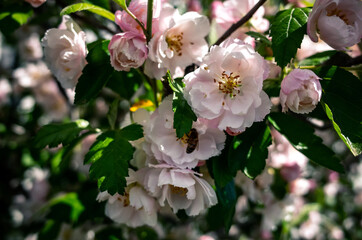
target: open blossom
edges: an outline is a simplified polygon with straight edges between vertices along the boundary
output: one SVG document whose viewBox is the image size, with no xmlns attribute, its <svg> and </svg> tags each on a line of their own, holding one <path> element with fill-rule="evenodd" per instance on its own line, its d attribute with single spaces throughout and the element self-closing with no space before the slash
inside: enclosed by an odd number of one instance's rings
<svg viewBox="0 0 362 240">
<path fill-rule="evenodd" d="M 117 71 L 128 71 L 132 68 L 137 68 L 141 66 L 144 62 L 147 57 L 148 50 L 146 44 L 146 40 L 143 35 L 133 32 L 123 32 L 125 33 L 120 33 L 113 36 L 108 46 L 109 52 L 110 52 L 111 64 Z"/>
<path fill-rule="evenodd" d="M 47 1 L 45 0 L 24 0 L 27 2 L 31 4 L 33 8 L 34 6 L 35 8 L 40 6 L 41 5 Z"/>
<path fill-rule="evenodd" d="M 219 1 L 213 1 L 211 6 L 212 14 L 215 24 L 217 36 L 221 36 L 230 26 L 238 21 L 250 11 L 259 0 L 227 0 L 223 2 Z M 264 7 L 260 7 L 252 17 L 249 21 L 251 26 L 251 30 L 261 32 L 265 32 L 269 27 L 269 21 L 263 17 L 265 12 Z M 249 29 L 245 29 L 245 26 L 235 32 L 232 36 L 246 41 L 247 35 L 244 33 L 250 30 Z"/>
<path fill-rule="evenodd" d="M 197 176 L 197 173 L 188 169 L 178 169 L 165 164 L 153 165 L 151 167 L 142 169 L 137 172 L 139 177 L 143 179 L 142 182 L 144 186 L 153 196 L 157 198 L 160 205 L 164 207 L 166 201 L 176 214 L 179 209 L 184 209 L 187 215 L 192 216 L 198 215 L 203 210 L 216 204 L 217 200 L 216 194 L 212 187 L 203 179 Z"/>
<path fill-rule="evenodd" d="M 123 223 L 131 227 L 136 227 L 140 226 L 145 225 L 155 226 L 157 222 L 157 215 L 158 205 L 155 199 L 148 194 L 142 186 L 138 183 L 133 170 L 129 169 L 129 177 L 126 178 L 127 182 L 127 186 L 125 190 L 125 194 L 123 195 L 116 194 L 112 196 L 107 191 L 99 193 L 97 197 L 97 201 L 103 201 L 107 200 L 105 211 L 105 214 L 114 221 L 118 223 Z"/>
<path fill-rule="evenodd" d="M 74 88 L 78 79 L 81 75 L 84 67 L 87 63 L 85 58 L 87 53 L 85 38 L 85 34 L 73 20 L 69 16 L 65 15 L 61 24 L 58 29 L 55 28 L 47 30 L 43 39 L 42 40 L 42 44 L 44 48 L 45 59 L 50 69 L 64 88 Z"/>
<path fill-rule="evenodd" d="M 19 47 L 19 53 L 22 59 L 27 60 L 31 60 L 29 61 L 36 60 L 42 58 L 43 54 L 42 48 L 41 45 L 38 34 L 33 32 L 27 37 L 21 41 L 20 40 Z"/>
<path fill-rule="evenodd" d="M 362 35 L 362 2 L 359 0 L 317 0 L 314 4 L 313 9 L 308 19 L 307 30 L 309 36 L 314 42 L 318 41 L 317 31 L 319 34 L 320 38 L 332 47 L 338 50 L 345 50 L 345 48 L 360 42 Z"/>
<path fill-rule="evenodd" d="M 182 138 L 178 139 L 176 136 L 176 132 L 173 126 L 173 121 L 174 113 L 172 110 L 172 97 L 170 96 L 165 98 L 157 110 L 152 115 L 148 124 L 145 128 L 145 141 L 144 148 L 147 154 L 156 158 L 160 163 L 165 162 L 171 165 L 183 168 L 195 168 L 200 160 L 206 160 L 213 156 L 219 155 L 224 147 L 224 143 L 226 138 L 225 134 L 220 130 L 208 127 L 208 120 L 200 119 L 192 124 L 192 129 L 189 134 L 185 134 Z M 190 134 L 192 130 L 194 133 Z"/>
<path fill-rule="evenodd" d="M 143 35 L 143 31 L 140 25 L 125 11 L 119 11 L 119 10 L 115 12 L 115 21 L 118 26 L 125 32 L 131 31 L 136 32 Z M 147 8 L 148 0 L 132 0 L 129 4 L 128 9 L 140 22 L 147 26 Z M 161 0 L 155 0 L 153 6 L 152 32 L 155 33 L 157 30 L 157 22 L 160 14 L 161 8 Z"/>
<path fill-rule="evenodd" d="M 36 87 L 45 81 L 53 79 L 52 78 L 51 73 L 44 62 L 40 61 L 36 63 L 27 63 L 24 67 L 18 68 L 13 72 L 13 76 L 21 87 L 28 88 Z"/>
<path fill-rule="evenodd" d="M 252 125 L 256 121 L 262 121 L 266 115 L 270 112 L 271 102 L 267 95 L 262 89 L 263 81 L 268 75 L 268 67 L 266 62 L 252 47 L 238 39 L 230 39 L 217 46 L 213 46 L 210 51 L 205 57 L 201 67 L 195 71 L 185 76 L 184 82 L 186 86 L 184 91 L 185 97 L 190 105 L 198 116 L 203 118 L 210 119 L 217 123 L 217 127 L 221 130 L 227 130 L 234 133 L 241 132 Z"/>
<path fill-rule="evenodd" d="M 169 4 L 164 4 L 159 19 L 158 32 L 155 33 L 149 43 L 149 58 L 151 59 L 146 61 L 145 72 L 148 76 L 160 79 L 163 77 L 168 69 L 174 77 L 182 76 L 184 68 L 193 63 L 199 63 L 204 55 L 208 52 L 208 45 L 205 38 L 209 31 L 210 26 L 207 17 L 201 15 L 195 12 L 188 12 L 182 15 Z"/>
<path fill-rule="evenodd" d="M 315 73 L 310 70 L 295 69 L 287 75 L 283 80 L 281 84 L 280 98 L 282 107 L 284 112 L 289 109 L 296 113 L 308 113 L 314 110 L 321 98 L 322 90 L 319 80 L 320 79 Z"/>
</svg>

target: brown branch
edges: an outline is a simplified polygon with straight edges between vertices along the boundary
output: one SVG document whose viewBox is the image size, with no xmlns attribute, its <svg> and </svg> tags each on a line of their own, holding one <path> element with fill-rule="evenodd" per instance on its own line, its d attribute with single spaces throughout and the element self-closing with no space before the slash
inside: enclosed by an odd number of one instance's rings
<svg viewBox="0 0 362 240">
<path fill-rule="evenodd" d="M 212 45 L 218 45 L 222 43 L 225 40 L 236 30 L 249 20 L 253 15 L 267 0 L 260 0 L 248 13 L 237 22 L 235 23 Z"/>
</svg>

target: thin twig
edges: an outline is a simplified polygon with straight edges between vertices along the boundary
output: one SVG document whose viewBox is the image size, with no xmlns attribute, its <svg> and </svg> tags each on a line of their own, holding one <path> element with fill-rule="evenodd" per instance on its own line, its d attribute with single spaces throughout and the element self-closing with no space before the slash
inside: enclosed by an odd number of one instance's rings
<svg viewBox="0 0 362 240">
<path fill-rule="evenodd" d="M 237 22 L 235 23 L 212 45 L 218 45 L 222 43 L 225 40 L 235 31 L 250 19 L 253 15 L 267 0 L 260 0 L 246 15 Z"/>
<path fill-rule="evenodd" d="M 152 27 L 153 11 L 153 0 L 148 0 L 148 4 L 147 17 L 147 42 L 149 42 L 152 37 Z"/>
</svg>

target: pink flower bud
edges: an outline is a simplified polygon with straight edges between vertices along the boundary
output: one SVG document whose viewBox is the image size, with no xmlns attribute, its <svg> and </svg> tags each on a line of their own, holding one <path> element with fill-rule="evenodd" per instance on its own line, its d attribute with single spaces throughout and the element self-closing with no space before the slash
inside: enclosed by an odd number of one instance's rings
<svg viewBox="0 0 362 240">
<path fill-rule="evenodd" d="M 338 50 L 345 50 L 345 48 L 360 42 L 362 35 L 362 2 L 358 0 L 317 0 L 309 17 L 307 28 L 308 35 L 314 42 L 318 41 L 317 31 L 319 34 L 320 38 L 332 47 Z"/>
<path fill-rule="evenodd" d="M 36 8 L 40 6 L 41 5 L 47 1 L 45 0 L 24 0 L 27 2 L 31 4 L 32 6 L 32 7 Z"/>
<path fill-rule="evenodd" d="M 125 32 L 130 31 L 137 32 L 143 35 L 143 31 L 140 25 L 125 11 L 116 11 L 115 16 L 115 21 L 118 26 Z M 133 15 L 137 17 L 137 18 L 144 26 L 146 29 L 147 21 L 147 7 L 148 1 L 146 0 L 132 0 L 129 5 L 128 9 Z M 154 2 L 153 15 L 153 24 L 152 32 L 154 33 L 157 31 L 155 21 L 157 21 L 160 13 L 161 5 L 160 1 L 159 0 L 155 0 Z"/>
<path fill-rule="evenodd" d="M 125 33 L 120 33 L 113 36 L 108 46 L 110 54 L 111 60 L 111 65 L 118 71 L 128 71 L 132 68 L 137 68 L 141 66 L 147 58 L 148 52 L 144 36 L 135 32 L 123 32 Z"/>
<path fill-rule="evenodd" d="M 288 182 L 290 182 L 298 178 L 301 174 L 301 169 L 299 165 L 295 162 L 294 163 L 288 164 L 283 165 L 281 169 L 280 168 L 280 173 L 284 180 L 285 180 Z"/>
<path fill-rule="evenodd" d="M 289 109 L 296 113 L 308 113 L 312 111 L 316 106 L 321 99 L 322 89 L 319 80 L 320 79 L 315 73 L 310 70 L 295 69 L 287 75 L 283 80 L 281 84 L 280 98 L 282 107 L 284 113 Z"/>
</svg>

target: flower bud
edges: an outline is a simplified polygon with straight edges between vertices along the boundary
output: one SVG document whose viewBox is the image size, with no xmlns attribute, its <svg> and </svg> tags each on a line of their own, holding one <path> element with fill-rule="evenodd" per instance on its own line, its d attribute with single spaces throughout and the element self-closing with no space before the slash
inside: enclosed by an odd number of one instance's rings
<svg viewBox="0 0 362 240">
<path fill-rule="evenodd" d="M 118 71 L 128 71 L 132 68 L 137 68 L 141 66 L 147 58 L 148 52 L 145 37 L 135 32 L 123 32 L 125 33 L 120 33 L 113 36 L 108 46 L 111 58 L 111 65 Z"/>
<path fill-rule="evenodd" d="M 289 109 L 296 113 L 308 113 L 314 110 L 321 98 L 322 90 L 319 80 L 319 77 L 313 72 L 309 70 L 298 69 L 294 69 L 289 75 L 284 78 L 281 84 L 280 98 L 282 107 L 284 113 Z"/>
<path fill-rule="evenodd" d="M 27 2 L 31 4 L 32 6 L 32 7 L 36 8 L 40 6 L 41 5 L 47 1 L 45 0 L 24 0 Z"/>
<path fill-rule="evenodd" d="M 317 0 L 309 17 L 307 28 L 308 35 L 314 42 L 318 42 L 317 30 L 319 33 L 320 38 L 332 47 L 338 50 L 345 50 L 346 47 L 352 46 L 360 41 L 362 36 L 362 2 L 358 0 Z"/>
</svg>

